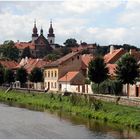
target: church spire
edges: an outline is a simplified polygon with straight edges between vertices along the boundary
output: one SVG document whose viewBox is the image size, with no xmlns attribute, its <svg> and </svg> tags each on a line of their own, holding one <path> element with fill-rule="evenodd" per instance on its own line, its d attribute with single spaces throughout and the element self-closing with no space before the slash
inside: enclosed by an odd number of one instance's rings
<svg viewBox="0 0 140 140">
<path fill-rule="evenodd" d="M 33 34 L 37 34 L 37 29 L 36 24 L 36 20 L 34 21 Z"/>
<path fill-rule="evenodd" d="M 54 37 L 55 36 L 53 32 L 54 32 L 52 25 L 52 19 L 50 22 L 50 25 L 48 37 Z"/>
<path fill-rule="evenodd" d="M 40 35 L 43 35 L 43 30 L 41 25 Z"/>
<path fill-rule="evenodd" d="M 49 32 L 47 38 L 48 36 L 48 41 L 51 47 L 54 48 L 55 48 L 55 36 L 54 31 L 52 25 L 52 19 L 50 22 Z"/>
<path fill-rule="evenodd" d="M 32 41 L 36 40 L 38 37 L 38 31 L 36 25 L 36 21 L 35 19 L 34 24 L 32 36 Z"/>
</svg>

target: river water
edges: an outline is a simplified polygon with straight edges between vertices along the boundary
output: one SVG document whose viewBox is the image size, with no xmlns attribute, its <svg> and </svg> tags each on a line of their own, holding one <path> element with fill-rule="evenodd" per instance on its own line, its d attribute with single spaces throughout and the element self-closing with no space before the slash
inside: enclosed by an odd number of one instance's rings
<svg viewBox="0 0 140 140">
<path fill-rule="evenodd" d="M 36 139 L 43 139 L 41 138 L 48 139 L 70 139 L 68 138 L 75 139 L 93 139 L 104 138 L 108 139 L 113 138 L 140 138 L 140 131 L 133 130 L 128 128 L 123 128 L 123 126 L 119 126 L 105 123 L 101 122 L 102 121 L 89 120 L 75 116 L 71 116 L 67 114 L 67 115 L 61 112 L 54 113 L 48 112 L 44 112 L 34 111 L 22 108 L 12 107 L 4 104 L 0 104 L 0 139 L 6 139 L 10 138 L 17 139 L 27 139 L 25 138 L 31 139 L 29 138 Z"/>
</svg>

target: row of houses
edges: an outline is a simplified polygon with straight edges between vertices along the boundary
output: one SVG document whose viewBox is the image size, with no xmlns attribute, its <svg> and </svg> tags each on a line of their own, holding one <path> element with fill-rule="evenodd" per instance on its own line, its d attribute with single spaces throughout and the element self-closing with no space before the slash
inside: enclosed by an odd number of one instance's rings
<svg viewBox="0 0 140 140">
<path fill-rule="evenodd" d="M 27 71 L 29 74 L 33 68 L 37 67 L 42 68 L 44 75 L 44 82 L 42 83 L 38 83 L 38 86 L 34 86 L 34 84 L 30 82 L 30 88 L 45 89 L 56 92 L 62 92 L 66 91 L 80 93 L 91 94 L 93 93 L 91 89 L 91 84 L 86 84 L 86 80 L 88 76 L 88 65 L 91 60 L 95 58 L 95 56 L 91 54 L 81 54 L 81 50 L 74 50 L 74 51 L 55 61 L 51 62 L 46 60 L 40 59 L 23 58 L 18 65 L 16 62 L 10 66 L 11 65 L 7 63 L 14 63 L 12 62 L 5 61 L 5 62 L 0 61 L 0 63 L 6 67 L 10 68 L 14 70 L 15 70 L 20 67 L 24 67 Z M 115 75 L 115 71 L 117 64 L 116 64 L 121 58 L 124 54 L 128 53 L 127 51 L 121 48 L 120 49 L 116 49 L 115 50 L 113 46 L 110 47 L 110 52 L 105 55 L 104 58 L 105 63 L 106 63 L 109 70 L 109 74 L 112 79 L 114 79 Z M 135 85 L 131 85 L 130 88 L 130 96 L 140 96 L 140 84 L 138 81 Z M 130 50 L 129 53 L 134 56 L 138 63 L 139 63 L 140 57 L 140 52 L 139 52 L 135 50 Z M 127 93 L 125 85 L 124 84 L 123 91 L 125 95 Z"/>
</svg>

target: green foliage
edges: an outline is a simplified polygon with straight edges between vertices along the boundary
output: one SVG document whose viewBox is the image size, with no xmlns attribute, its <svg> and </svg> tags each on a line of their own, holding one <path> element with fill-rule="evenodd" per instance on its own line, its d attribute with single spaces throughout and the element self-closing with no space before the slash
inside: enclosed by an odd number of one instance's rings
<svg viewBox="0 0 140 140">
<path fill-rule="evenodd" d="M 4 83 L 4 69 L 2 65 L 0 63 L 0 85 Z"/>
<path fill-rule="evenodd" d="M 46 57 L 47 60 L 55 61 L 56 60 L 59 58 L 59 55 L 55 54 L 48 54 Z"/>
<path fill-rule="evenodd" d="M 90 85 L 90 81 L 91 82 L 87 77 L 85 80 L 85 84 Z"/>
<path fill-rule="evenodd" d="M 90 64 L 89 62 L 88 71 L 88 76 L 91 81 L 96 83 L 99 84 L 108 78 L 108 67 L 107 69 L 105 62 L 104 64 L 104 59 L 101 57 L 96 57 L 95 60 L 91 60 Z"/>
<path fill-rule="evenodd" d="M 21 84 L 23 84 L 27 82 L 27 78 L 28 74 L 25 68 L 21 67 L 22 68 L 17 69 L 16 76 L 16 80 L 21 82 Z"/>
<path fill-rule="evenodd" d="M 99 93 L 106 94 L 120 95 L 122 92 L 122 83 L 120 81 L 107 79 L 108 80 L 106 80 L 100 84 L 100 86 Z M 93 83 L 92 86 L 92 90 L 94 93 L 98 93 L 98 84 Z"/>
<path fill-rule="evenodd" d="M 64 42 L 64 44 L 67 48 L 68 47 L 74 47 L 78 46 L 76 39 L 72 38 L 68 39 Z"/>
<path fill-rule="evenodd" d="M 1 47 L 2 52 L 3 56 L 3 57 L 8 58 L 12 60 L 18 60 L 19 56 L 19 51 L 15 46 L 14 42 L 12 41 L 5 41 Z"/>
<path fill-rule="evenodd" d="M 4 74 L 4 80 L 5 82 L 10 84 L 10 83 L 15 81 L 15 80 L 14 72 L 13 71 L 9 69 L 5 69 Z"/>
<path fill-rule="evenodd" d="M 28 47 L 24 48 L 24 49 L 21 56 L 23 58 L 28 57 L 28 58 L 32 57 L 31 52 L 29 47 Z"/>
<path fill-rule="evenodd" d="M 139 74 L 138 68 L 139 68 L 137 63 L 134 57 L 129 54 L 125 54 L 127 55 L 124 55 L 120 61 L 119 60 L 118 65 L 116 71 L 116 75 L 117 79 L 123 83 L 124 84 L 134 84 L 136 79 L 137 76 L 138 78 Z"/>
<path fill-rule="evenodd" d="M 99 84 L 108 78 L 108 67 L 107 69 L 105 62 L 104 64 L 104 59 L 101 57 L 96 57 L 95 60 L 91 60 L 90 64 L 89 62 L 88 71 L 88 76 L 91 81 L 97 84 L 98 84 L 98 92 L 99 90 Z"/>
<path fill-rule="evenodd" d="M 43 80 L 43 73 L 41 69 L 36 67 L 31 71 L 31 74 L 29 76 L 30 81 L 33 82 L 37 83 L 38 82 L 42 82 Z"/>
<path fill-rule="evenodd" d="M 108 86 L 107 87 L 106 83 L 102 82 L 98 88 L 98 84 L 94 83 L 92 83 L 92 89 L 93 93 L 99 94 L 97 93 L 105 94 L 106 92 L 106 90 Z"/>
<path fill-rule="evenodd" d="M 105 121 L 116 123 L 135 128 L 139 128 L 140 126 L 140 112 L 138 107 L 131 107 L 120 105 L 116 105 L 115 103 L 105 102 L 98 100 L 94 98 L 90 98 L 88 102 L 87 94 L 83 96 L 79 95 L 74 95 L 73 93 L 73 97 L 63 96 L 61 96 L 61 100 L 59 96 L 60 95 L 50 94 L 31 94 L 20 92 L 20 95 L 19 93 L 15 91 L 11 91 L 6 94 L 5 95 L 4 91 L 0 91 L 0 101 L 5 102 L 11 104 L 17 105 L 31 109 L 37 110 L 41 110 L 43 111 L 44 109 L 64 111 L 65 112 L 70 112 L 73 114 L 86 117 L 89 118 L 99 119 Z M 70 98 L 74 98 L 74 101 L 71 99 Z"/>
<path fill-rule="evenodd" d="M 121 95 L 123 86 L 121 82 L 117 80 L 114 80 L 112 83 L 111 87 L 113 94 L 117 95 Z"/>
</svg>

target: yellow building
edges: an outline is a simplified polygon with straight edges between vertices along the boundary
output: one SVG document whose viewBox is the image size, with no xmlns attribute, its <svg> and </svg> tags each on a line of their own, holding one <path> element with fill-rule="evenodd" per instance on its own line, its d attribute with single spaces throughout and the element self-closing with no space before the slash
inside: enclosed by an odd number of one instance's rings
<svg viewBox="0 0 140 140">
<path fill-rule="evenodd" d="M 45 89 L 47 89 L 51 91 L 61 91 L 61 89 L 62 85 L 58 82 L 60 78 L 64 76 L 67 72 L 72 71 L 80 71 L 81 69 L 81 57 L 79 53 L 77 52 L 73 52 L 71 53 L 70 53 L 59 59 L 53 62 L 46 65 L 44 69 L 44 83 Z"/>
</svg>

